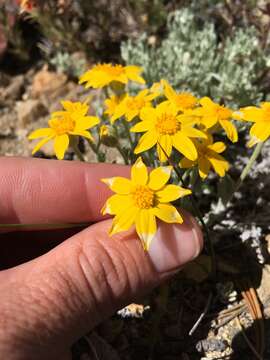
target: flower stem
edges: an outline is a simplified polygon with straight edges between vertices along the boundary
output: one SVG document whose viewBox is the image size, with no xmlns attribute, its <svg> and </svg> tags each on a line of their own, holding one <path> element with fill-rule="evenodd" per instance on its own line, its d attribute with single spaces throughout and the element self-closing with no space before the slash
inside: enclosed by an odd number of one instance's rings
<svg viewBox="0 0 270 360">
<path fill-rule="evenodd" d="M 79 149 L 77 144 L 75 142 L 72 144 L 72 148 L 74 152 L 80 161 L 84 162 L 85 160 L 82 154 Z"/>
<path fill-rule="evenodd" d="M 123 120 L 124 128 L 125 128 L 125 132 L 128 138 L 131 145 L 131 150 L 133 151 L 135 147 L 135 145 L 131 136 L 129 127 L 126 121 L 127 120 Z"/>
<path fill-rule="evenodd" d="M 227 205 L 232 199 L 235 193 L 240 187 L 248 174 L 250 171 L 254 163 L 260 154 L 264 144 L 264 142 L 261 142 L 257 144 L 249 160 L 242 172 L 237 182 L 236 183 L 234 188 L 232 192 L 225 205 Z"/>
<path fill-rule="evenodd" d="M 124 162 L 127 166 L 129 163 L 128 157 L 127 156 L 124 150 L 122 149 L 120 144 L 118 143 L 116 146 L 116 148 L 122 157 L 124 161 Z"/>
</svg>

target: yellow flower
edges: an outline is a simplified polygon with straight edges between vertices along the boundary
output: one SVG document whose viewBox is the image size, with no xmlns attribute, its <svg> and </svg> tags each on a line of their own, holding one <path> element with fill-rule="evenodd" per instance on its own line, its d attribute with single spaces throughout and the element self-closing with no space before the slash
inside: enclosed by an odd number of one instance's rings
<svg viewBox="0 0 270 360">
<path fill-rule="evenodd" d="M 141 67 L 130 65 L 131 66 L 113 65 L 109 63 L 107 64 L 100 64 L 96 65 L 81 76 L 79 82 L 81 84 L 86 83 L 85 87 L 87 88 L 91 87 L 96 88 L 101 88 L 110 84 L 113 82 L 118 82 L 123 84 L 127 84 L 129 80 L 131 80 L 143 84 L 145 83 L 144 79 L 139 75 L 142 71 Z"/>
<path fill-rule="evenodd" d="M 235 127 L 231 122 L 233 111 L 226 107 L 213 102 L 209 97 L 203 97 L 199 102 L 201 106 L 200 108 L 194 110 L 194 116 L 200 116 L 201 118 L 200 122 L 208 129 L 212 127 L 216 124 L 219 123 L 224 130 L 227 136 L 232 142 L 236 142 L 238 140 L 238 136 L 237 131 Z"/>
<path fill-rule="evenodd" d="M 254 123 L 250 130 L 251 139 L 248 144 L 249 148 L 257 143 L 265 141 L 269 138 L 270 134 L 270 102 L 262 102 L 260 108 L 252 106 L 246 107 L 240 109 L 240 118 L 243 120 L 254 122 Z"/>
<path fill-rule="evenodd" d="M 115 108 L 113 116 L 111 118 L 111 123 L 113 123 L 118 119 L 123 116 L 125 116 L 128 122 L 132 121 L 135 117 L 139 115 L 142 108 L 146 107 L 150 107 L 152 106 L 151 101 L 152 100 L 157 97 L 157 93 L 149 94 L 149 89 L 146 89 L 141 91 L 135 96 L 131 96 L 127 94 L 123 99 Z"/>
<path fill-rule="evenodd" d="M 179 165 L 183 168 L 189 168 L 198 165 L 199 174 L 201 178 L 205 179 L 209 173 L 211 166 L 217 174 L 222 178 L 229 169 L 229 164 L 220 154 L 226 149 L 226 145 L 222 142 L 217 142 L 213 143 L 213 137 L 208 133 L 208 138 L 200 141 L 195 140 L 195 144 L 197 148 L 198 152 L 198 158 L 195 162 L 185 158 L 180 161 Z"/>
<path fill-rule="evenodd" d="M 180 111 L 184 111 L 189 109 L 193 109 L 196 105 L 198 101 L 199 100 L 190 93 L 186 92 L 177 93 L 174 90 L 166 80 L 162 80 L 164 87 L 164 94 L 168 101 L 172 104 Z"/>
<path fill-rule="evenodd" d="M 93 136 L 86 130 L 91 128 L 99 123 L 99 119 L 94 116 L 86 116 L 89 106 L 85 103 L 78 102 L 62 101 L 61 103 L 64 109 L 64 111 L 53 112 L 49 121 L 48 120 L 49 127 L 36 130 L 31 133 L 28 138 L 31 140 L 34 139 L 42 138 L 33 149 L 32 154 L 36 152 L 45 144 L 50 140 L 54 140 L 54 150 L 58 159 L 63 159 L 65 152 L 69 145 L 70 136 L 82 136 L 92 141 L 93 141 Z"/>
<path fill-rule="evenodd" d="M 120 102 L 122 98 L 116 95 L 111 95 L 109 98 L 105 99 L 104 103 L 106 107 L 106 110 L 103 112 L 110 117 L 112 117 L 114 114 L 116 109 Z"/>
<path fill-rule="evenodd" d="M 111 235 L 120 232 L 128 230 L 134 223 L 137 232 L 142 242 L 144 249 L 148 250 L 151 242 L 157 230 L 156 218 L 168 223 L 182 223 L 183 220 L 177 209 L 169 203 L 191 193 L 191 191 L 176 185 L 166 185 L 171 175 L 172 167 L 170 166 L 155 168 L 149 175 L 146 167 L 141 158 L 138 159 L 131 169 L 131 180 L 121 177 L 115 177 L 103 180 L 115 194 L 108 199 L 102 210 L 103 214 L 115 215 L 110 232 Z"/>
<path fill-rule="evenodd" d="M 160 162 L 163 162 L 167 160 L 166 155 L 170 156 L 173 147 L 185 156 L 191 160 L 196 160 L 197 156 L 197 151 L 193 141 L 189 138 L 205 138 L 206 136 L 204 133 L 192 127 L 188 124 L 182 123 L 178 116 L 178 112 L 176 108 L 168 104 L 168 102 L 162 102 L 155 108 L 143 108 L 140 113 L 141 122 L 137 123 L 134 127 L 130 128 L 132 132 L 146 132 L 140 139 L 138 144 L 134 151 L 135 155 L 151 148 L 157 143 L 157 150 Z M 166 156 L 164 153 L 165 150 Z"/>
</svg>

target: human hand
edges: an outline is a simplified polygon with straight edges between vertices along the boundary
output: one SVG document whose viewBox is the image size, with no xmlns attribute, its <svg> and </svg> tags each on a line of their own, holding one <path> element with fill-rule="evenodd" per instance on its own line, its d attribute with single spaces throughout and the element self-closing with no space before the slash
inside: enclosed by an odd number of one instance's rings
<svg viewBox="0 0 270 360">
<path fill-rule="evenodd" d="M 0 223 L 63 223 L 90 222 L 94 224 L 79 232 L 69 230 L 6 232 L 0 234 L 0 329 L 0 357 L 12 360 L 53 359 L 62 360 L 71 359 L 70 347 L 75 341 L 117 310 L 150 290 L 171 276 L 186 263 L 198 255 L 202 246 L 202 234 L 196 222 L 189 214 L 184 214 L 184 223 L 180 225 L 161 223 L 148 253 L 144 252 L 140 242 L 134 230 L 121 233 L 110 238 L 107 233 L 111 225 L 111 219 L 102 217 L 99 211 L 111 192 L 99 179 L 114 176 L 129 176 L 130 168 L 118 165 L 95 164 L 35 159 L 1 158 L 0 163 Z"/>
</svg>

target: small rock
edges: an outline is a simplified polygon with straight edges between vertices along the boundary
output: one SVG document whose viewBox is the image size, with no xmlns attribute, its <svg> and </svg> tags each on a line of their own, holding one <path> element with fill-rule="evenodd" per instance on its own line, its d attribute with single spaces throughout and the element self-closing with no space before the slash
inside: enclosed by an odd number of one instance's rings
<svg viewBox="0 0 270 360">
<path fill-rule="evenodd" d="M 24 80 L 25 80 L 23 75 L 19 75 L 14 77 L 8 86 L 4 88 L 1 95 L 2 95 L 4 99 L 9 100 L 15 100 L 20 99 L 21 96 L 23 92 L 24 84 Z"/>
<path fill-rule="evenodd" d="M 66 84 L 67 80 L 67 75 L 54 72 L 52 72 L 48 71 L 47 67 L 44 67 L 43 69 L 36 73 L 36 74 L 33 79 L 31 92 L 31 96 L 34 98 L 38 98 L 41 96 L 46 96 L 50 98 L 56 98 L 63 87 Z"/>
<path fill-rule="evenodd" d="M 47 110 L 43 104 L 38 100 L 34 99 L 29 99 L 29 100 L 17 102 L 16 106 L 17 114 L 19 125 L 20 127 L 24 127 L 32 122 L 36 121 L 37 119 L 38 118 L 47 114 Z"/>
</svg>

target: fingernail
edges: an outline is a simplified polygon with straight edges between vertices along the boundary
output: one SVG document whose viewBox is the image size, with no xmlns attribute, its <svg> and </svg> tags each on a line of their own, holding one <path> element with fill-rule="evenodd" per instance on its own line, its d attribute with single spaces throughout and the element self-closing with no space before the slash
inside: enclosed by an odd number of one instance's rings
<svg viewBox="0 0 270 360">
<path fill-rule="evenodd" d="M 168 224 L 161 221 L 158 225 L 158 229 L 155 238 L 152 240 L 149 251 L 149 256 L 155 269 L 160 273 L 173 271 L 181 267 L 198 256 L 201 250 L 203 242 L 203 238 L 201 230 L 196 220 L 191 215 L 184 214 L 184 220 L 183 224 Z"/>
</svg>

